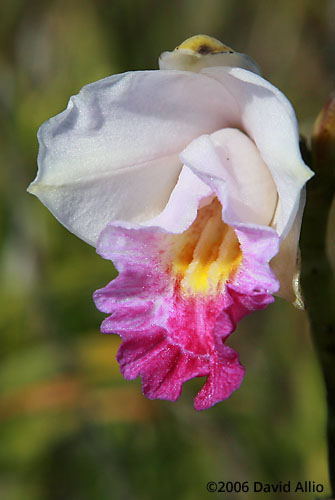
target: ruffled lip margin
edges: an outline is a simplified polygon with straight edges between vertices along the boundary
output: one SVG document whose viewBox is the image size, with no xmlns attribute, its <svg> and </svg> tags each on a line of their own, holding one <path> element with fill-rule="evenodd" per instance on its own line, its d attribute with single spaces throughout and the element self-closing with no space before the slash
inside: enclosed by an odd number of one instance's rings
<svg viewBox="0 0 335 500">
<path fill-rule="evenodd" d="M 97 251 L 102 257 L 112 260 L 120 275 L 105 287 L 94 292 L 94 301 L 100 311 L 110 314 L 103 322 L 101 328 L 102 333 L 118 333 L 123 339 L 117 357 L 123 376 L 129 380 L 141 376 L 144 395 L 151 399 L 159 398 L 174 401 L 180 396 L 183 383 L 195 377 L 207 376 L 207 380 L 195 399 L 194 407 L 198 410 L 206 409 L 227 398 L 241 385 L 245 369 L 239 362 L 237 353 L 224 343 L 241 319 L 252 311 L 264 308 L 274 300 L 272 296 L 279 286 L 268 262 L 278 250 L 278 235 L 269 228 L 240 228 L 236 230 L 243 253 L 241 268 L 231 282 L 227 283 L 224 292 L 214 297 L 197 296 L 185 298 L 180 290 L 180 283 L 171 277 L 163 263 L 166 233 L 156 228 L 123 228 L 110 223 L 100 235 Z"/>
</svg>

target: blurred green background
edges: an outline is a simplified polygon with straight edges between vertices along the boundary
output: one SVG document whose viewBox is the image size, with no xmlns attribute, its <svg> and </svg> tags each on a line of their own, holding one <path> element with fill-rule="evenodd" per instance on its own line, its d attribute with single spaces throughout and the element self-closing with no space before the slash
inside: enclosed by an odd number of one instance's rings
<svg viewBox="0 0 335 500">
<path fill-rule="evenodd" d="M 242 387 L 228 400 L 200 414 L 193 410 L 192 399 L 203 380 L 188 382 L 178 403 L 147 400 L 142 396 L 139 380 L 124 382 L 115 359 L 120 339 L 116 336 L 104 336 L 98 332 L 103 316 L 95 308 L 90 294 L 114 277 L 112 264 L 99 258 L 93 249 L 66 231 L 25 188 L 36 174 L 37 130 L 42 122 L 65 108 L 69 97 L 78 92 L 83 85 L 116 72 L 156 68 L 160 52 L 170 50 L 192 34 L 204 33 L 217 37 L 230 46 L 255 58 L 268 78 L 288 96 L 296 109 L 302 132 L 307 135 L 334 82 L 334 0 L 205 0 L 136 1 L 38 0 L 12 0 L 0 4 L 0 166 L 1 307 L 0 420 L 0 500 L 184 499 L 189 500 L 211 497 L 205 487 L 207 481 L 316 481 L 328 489 L 326 458 L 324 389 L 310 338 L 306 315 L 280 300 L 264 311 L 243 320 L 229 343 L 238 351 L 247 371 Z M 290 498 L 289 494 L 264 494 L 268 498 Z M 317 496 L 309 493 L 292 496 L 307 499 Z M 236 498 L 253 499 L 256 494 L 246 493 Z"/>
</svg>

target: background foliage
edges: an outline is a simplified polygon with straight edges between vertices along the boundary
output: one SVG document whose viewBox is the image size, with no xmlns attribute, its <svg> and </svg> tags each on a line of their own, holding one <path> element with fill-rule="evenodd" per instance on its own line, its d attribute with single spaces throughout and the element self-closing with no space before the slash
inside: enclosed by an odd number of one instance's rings
<svg viewBox="0 0 335 500">
<path fill-rule="evenodd" d="M 102 260 L 95 251 L 66 231 L 25 189 L 35 175 L 37 148 L 36 131 L 42 122 L 65 108 L 69 96 L 78 92 L 83 85 L 116 72 L 156 68 L 160 52 L 170 50 L 192 34 L 206 33 L 257 59 L 265 76 L 285 92 L 295 106 L 302 131 L 307 134 L 333 83 L 335 0 L 316 2 L 312 0 L 169 0 L 114 1 L 96 0 L 12 0 L 0 6 L 0 219 L 1 257 L 0 470 L 0 498 L 5 500 L 168 499 L 174 497 L 188 500 L 207 497 L 206 481 L 262 481 L 313 480 L 327 488 L 324 391 L 310 339 L 306 315 L 280 300 L 265 311 L 244 319 L 229 344 L 238 350 L 248 372 L 241 388 L 226 402 L 199 414 L 192 409 L 192 399 L 202 380 L 188 382 L 178 403 L 147 400 L 142 396 L 139 381 L 123 382 L 115 358 L 120 339 L 98 333 L 103 315 L 95 310 L 90 294 L 115 276 L 111 263 Z M 288 498 L 286 494 L 275 494 L 274 499 Z M 246 500 L 255 496 L 243 494 Z M 315 498 L 307 493 L 302 498 Z"/>
</svg>

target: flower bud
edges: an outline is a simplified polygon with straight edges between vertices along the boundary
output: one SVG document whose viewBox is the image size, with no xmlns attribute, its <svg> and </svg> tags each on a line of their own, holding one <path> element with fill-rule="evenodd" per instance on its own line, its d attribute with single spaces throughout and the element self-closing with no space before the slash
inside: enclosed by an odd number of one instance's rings
<svg viewBox="0 0 335 500">
<path fill-rule="evenodd" d="M 313 159 L 315 163 L 315 167 L 325 167 L 329 165 L 330 172 L 334 177 L 335 149 L 335 92 L 332 92 L 329 96 L 324 107 L 319 114 L 313 126 L 312 143 Z"/>
<path fill-rule="evenodd" d="M 235 51 L 215 38 L 205 35 L 200 34 L 191 37 L 187 39 L 178 46 L 171 52 L 166 51 L 162 53 L 159 59 L 159 66 L 161 70 L 180 70 L 196 72 L 200 72 L 203 68 L 210 67 L 218 67 L 222 66 L 231 67 L 238 67 L 243 68 L 260 75 L 261 73 L 259 66 L 250 56 Z"/>
</svg>

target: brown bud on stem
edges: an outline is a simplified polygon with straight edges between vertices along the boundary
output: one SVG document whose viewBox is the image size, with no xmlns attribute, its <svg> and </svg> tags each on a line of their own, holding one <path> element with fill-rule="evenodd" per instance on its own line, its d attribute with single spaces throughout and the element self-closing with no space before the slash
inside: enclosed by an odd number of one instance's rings
<svg viewBox="0 0 335 500">
<path fill-rule="evenodd" d="M 325 105 L 319 114 L 314 124 L 312 136 L 312 146 L 313 158 L 316 169 L 320 168 L 324 169 L 327 164 L 330 170 L 329 172 L 334 182 L 335 176 L 335 92 L 332 92 L 328 98 Z"/>
</svg>

